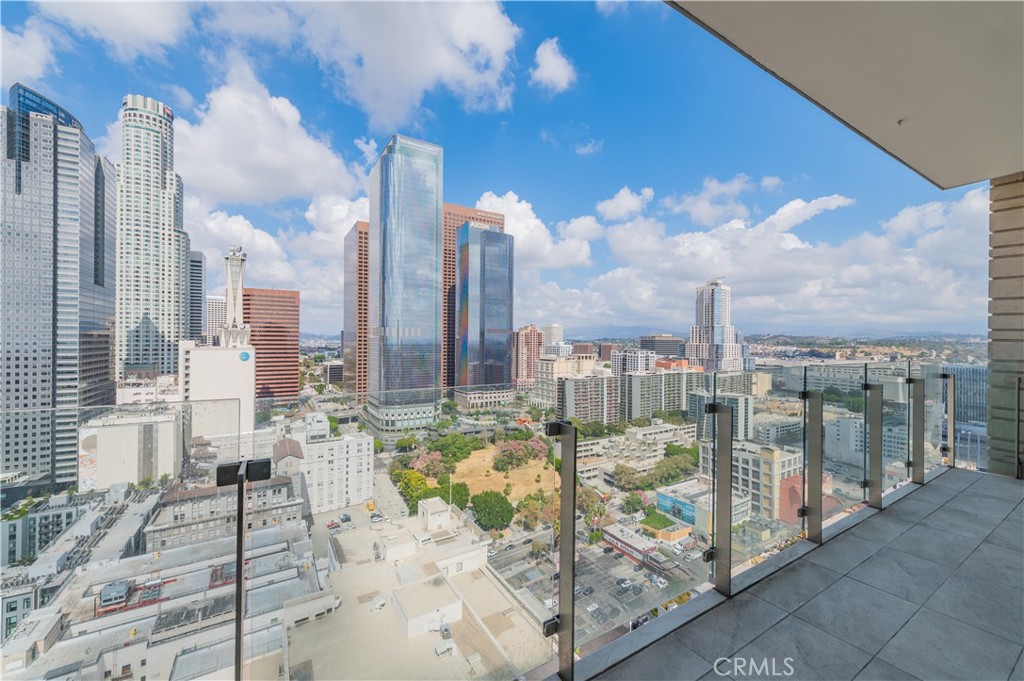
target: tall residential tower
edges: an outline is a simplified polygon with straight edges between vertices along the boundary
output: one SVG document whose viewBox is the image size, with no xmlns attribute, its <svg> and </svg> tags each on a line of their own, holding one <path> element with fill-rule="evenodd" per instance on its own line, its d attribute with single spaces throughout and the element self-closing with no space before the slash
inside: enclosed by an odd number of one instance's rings
<svg viewBox="0 0 1024 681">
<path fill-rule="evenodd" d="M 705 372 L 732 371 L 743 370 L 743 346 L 738 343 L 736 331 L 731 322 L 731 289 L 718 279 L 708 281 L 707 286 L 697 288 L 695 323 L 691 328 L 690 340 L 685 346 L 686 359 L 694 366 L 702 366 Z"/>
<path fill-rule="evenodd" d="M 183 228 L 183 187 L 181 178 L 174 171 L 173 148 L 173 113 L 170 107 L 154 99 L 140 95 L 126 95 L 122 105 L 122 160 L 117 167 L 117 301 L 116 358 L 118 379 L 137 371 L 165 374 L 177 372 L 178 343 L 188 336 L 188 276 L 190 240 Z"/>
<path fill-rule="evenodd" d="M 357 395 L 360 402 L 364 401 L 367 390 L 368 346 L 368 312 L 369 222 L 357 221 L 346 236 L 344 243 L 344 290 L 343 379 L 345 393 Z"/>
</svg>

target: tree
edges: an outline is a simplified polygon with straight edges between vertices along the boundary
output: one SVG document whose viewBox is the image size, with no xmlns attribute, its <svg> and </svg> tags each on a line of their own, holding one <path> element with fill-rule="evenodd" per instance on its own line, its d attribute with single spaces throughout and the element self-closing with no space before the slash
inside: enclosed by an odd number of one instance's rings
<svg viewBox="0 0 1024 681">
<path fill-rule="evenodd" d="M 470 499 L 470 495 L 468 485 L 462 481 L 451 485 L 450 488 L 450 493 L 451 503 L 463 510 L 468 506 Z"/>
<path fill-rule="evenodd" d="M 144 476 L 140 481 L 138 486 L 142 489 L 148 489 L 152 487 L 153 483 L 153 479 L 149 476 Z"/>
<path fill-rule="evenodd" d="M 503 493 L 505 497 L 509 497 L 511 494 L 513 488 L 511 483 L 507 483 L 504 488 Z"/>
<path fill-rule="evenodd" d="M 578 487 L 577 498 L 577 509 L 585 514 L 589 513 L 598 506 L 603 506 L 601 496 L 591 487 L 581 485 Z"/>
<path fill-rule="evenodd" d="M 627 513 L 631 514 L 644 510 L 644 503 L 642 498 L 638 492 L 633 491 L 626 495 L 623 505 L 623 510 Z"/>
<path fill-rule="evenodd" d="M 385 447 L 383 442 L 381 440 L 374 438 L 374 450 L 375 454 L 383 451 Z"/>
<path fill-rule="evenodd" d="M 396 450 L 399 452 L 408 452 L 415 448 L 417 441 L 416 437 L 413 435 L 409 435 L 398 439 L 396 443 Z"/>
<path fill-rule="evenodd" d="M 540 501 L 533 495 L 527 495 L 518 504 L 517 509 L 520 519 L 522 525 L 525 530 L 532 530 L 537 527 L 541 516 L 542 506 Z"/>
<path fill-rule="evenodd" d="M 550 545 L 546 542 L 538 540 L 534 540 L 531 544 L 531 548 L 530 555 L 535 558 L 539 558 L 545 555 L 550 549 Z"/>
<path fill-rule="evenodd" d="M 160 476 L 159 483 L 161 488 L 166 488 L 170 485 L 172 480 L 172 476 L 168 473 L 165 473 Z"/>
<path fill-rule="evenodd" d="M 406 470 L 401 475 L 398 485 L 399 492 L 408 503 L 419 499 L 422 494 L 427 488 L 428 484 L 425 476 L 417 471 L 413 470 Z"/>
<path fill-rule="evenodd" d="M 326 360 L 325 355 L 321 353 L 313 354 L 313 362 L 317 364 L 321 364 Z"/>
<path fill-rule="evenodd" d="M 508 499 L 500 493 L 495 491 L 485 491 L 472 497 L 471 501 L 477 521 L 481 528 L 485 530 L 495 529 L 500 530 L 508 527 L 514 516 L 514 509 Z"/>
<path fill-rule="evenodd" d="M 639 478 L 638 472 L 633 468 L 622 464 L 616 464 L 613 471 L 616 485 L 621 489 L 626 490 L 634 490 L 638 488 L 639 484 L 638 478 Z"/>
</svg>

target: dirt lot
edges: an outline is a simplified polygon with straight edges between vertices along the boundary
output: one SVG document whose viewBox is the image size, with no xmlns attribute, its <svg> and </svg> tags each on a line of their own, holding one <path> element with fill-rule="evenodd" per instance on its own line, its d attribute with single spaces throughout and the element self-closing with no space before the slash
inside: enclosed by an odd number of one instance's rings
<svg viewBox="0 0 1024 681">
<path fill-rule="evenodd" d="M 512 492 L 509 498 L 513 506 L 526 495 L 542 488 L 549 496 L 555 488 L 556 472 L 552 466 L 545 472 L 543 460 L 532 461 L 523 467 L 509 471 L 509 479 L 505 478 L 503 472 L 492 470 L 489 477 L 485 472 L 492 467 L 494 454 L 497 449 L 491 444 L 487 448 L 473 452 L 470 457 L 458 463 L 453 481 L 467 483 L 471 495 L 491 490 L 502 492 L 507 484 L 512 483 Z M 536 482 L 537 475 L 541 475 L 541 483 Z"/>
</svg>

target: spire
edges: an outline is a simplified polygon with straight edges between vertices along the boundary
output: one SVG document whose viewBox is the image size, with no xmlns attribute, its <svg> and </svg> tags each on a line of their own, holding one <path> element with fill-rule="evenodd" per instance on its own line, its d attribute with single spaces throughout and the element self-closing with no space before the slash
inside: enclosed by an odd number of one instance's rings
<svg viewBox="0 0 1024 681">
<path fill-rule="evenodd" d="M 247 257 L 240 246 L 232 246 L 225 257 L 226 281 L 226 311 L 225 322 L 220 334 L 220 345 L 230 347 L 249 346 L 250 328 L 243 323 L 243 293 L 245 262 Z"/>
</svg>

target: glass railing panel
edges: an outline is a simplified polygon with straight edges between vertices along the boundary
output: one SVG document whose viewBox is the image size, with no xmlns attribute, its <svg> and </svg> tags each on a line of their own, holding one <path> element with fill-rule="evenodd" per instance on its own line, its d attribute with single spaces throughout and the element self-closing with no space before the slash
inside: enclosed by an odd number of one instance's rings
<svg viewBox="0 0 1024 681">
<path fill-rule="evenodd" d="M 5 679 L 44 679 L 72 664 L 82 678 L 134 678 L 150 674 L 155 678 L 230 678 L 234 669 L 236 490 L 215 486 L 216 464 L 238 461 L 240 408 L 237 400 L 214 401 L 168 401 L 66 410 L 7 411 L 0 415 L 4 427 L 19 436 L 5 440 L 2 529 L 5 540 L 1 590 L 5 606 L 3 637 Z M 53 461 L 47 472 L 32 469 L 33 455 Z M 201 647 L 219 650 L 217 655 L 196 655 Z M 282 655 L 280 640 L 272 654 Z"/>
<path fill-rule="evenodd" d="M 543 423 L 529 419 L 529 398 L 496 385 L 454 390 L 395 391 L 357 396 L 324 395 L 305 399 L 299 412 L 271 415 L 256 432 L 256 443 L 270 442 L 276 465 L 296 466 L 303 474 L 310 538 L 308 570 L 314 570 L 325 595 L 294 594 L 295 611 L 283 622 L 289 642 L 288 660 L 291 676 L 346 679 L 512 679 L 551 660 L 554 640 L 543 636 L 541 623 L 557 611 L 558 570 L 555 532 L 558 504 L 556 450 L 543 434 Z M 302 448 L 301 460 L 287 454 L 295 447 Z"/>
<path fill-rule="evenodd" d="M 986 408 L 992 406 L 997 410 L 1010 410 L 1011 415 L 1015 406 L 1013 391 L 997 391 L 995 395 L 996 403 L 989 405 L 988 380 L 989 367 L 985 365 L 946 365 L 942 370 L 955 376 L 955 423 L 951 433 L 947 433 L 948 442 L 955 446 L 955 466 L 975 470 L 988 470 L 989 440 Z M 950 383 L 946 381 L 943 392 L 944 410 Z M 950 429 L 945 424 L 944 432 Z M 998 369 L 999 362 L 994 362 Z"/>
<path fill-rule="evenodd" d="M 732 484 L 733 509 L 731 558 L 733 575 L 746 570 L 794 542 L 802 535 L 804 520 L 799 510 L 804 504 L 805 477 L 804 450 L 804 404 L 798 394 L 772 390 L 771 375 L 765 372 L 745 371 L 719 374 L 715 377 L 719 387 L 718 401 L 733 407 L 734 421 Z"/>
<path fill-rule="evenodd" d="M 882 385 L 882 456 L 883 468 L 882 483 L 883 495 L 909 482 L 910 470 L 906 464 L 910 459 L 910 385 L 907 381 L 909 374 L 909 362 L 874 363 L 867 365 L 867 383 Z"/>
<path fill-rule="evenodd" d="M 708 587 L 709 564 L 703 562 L 702 552 L 711 545 L 713 509 L 711 483 L 714 434 L 713 415 L 704 414 L 704 406 L 714 401 L 713 377 L 695 373 L 674 372 L 670 375 L 639 375 L 629 378 L 634 394 L 657 395 L 655 401 L 636 400 L 624 390 L 622 401 L 599 422 L 580 414 L 578 453 L 579 489 L 575 528 L 575 643 L 580 656 L 586 655 L 675 608 Z"/>
<path fill-rule="evenodd" d="M 945 421 L 945 412 L 943 400 L 943 389 L 942 368 L 941 364 L 934 362 L 911 362 L 911 376 L 915 378 L 922 378 L 924 382 L 924 442 L 923 447 L 925 472 L 942 465 L 944 456 L 941 448 L 943 443 L 943 432 Z"/>
<path fill-rule="evenodd" d="M 823 527 L 840 519 L 862 505 L 866 498 L 862 482 L 866 480 L 866 392 L 862 389 L 867 377 L 864 363 L 809 364 L 804 370 L 804 390 L 823 393 L 823 466 L 822 509 Z"/>
</svg>

